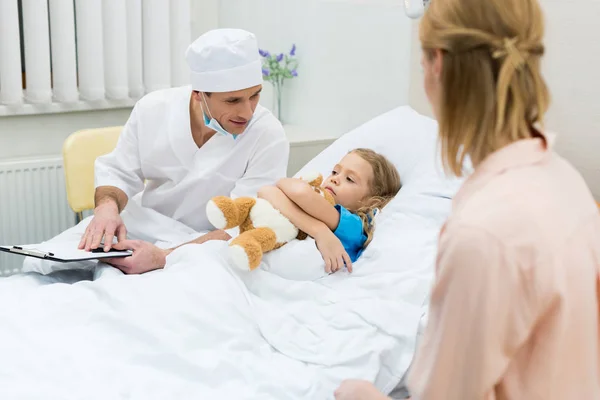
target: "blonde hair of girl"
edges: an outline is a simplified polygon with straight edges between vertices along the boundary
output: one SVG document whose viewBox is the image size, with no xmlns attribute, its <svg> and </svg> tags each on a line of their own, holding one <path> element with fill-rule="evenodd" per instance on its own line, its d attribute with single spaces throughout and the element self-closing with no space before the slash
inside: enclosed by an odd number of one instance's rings
<svg viewBox="0 0 600 400">
<path fill-rule="evenodd" d="M 426 57 L 431 58 L 434 50 L 442 50 L 441 95 L 438 113 L 439 132 L 445 169 L 457 176 L 461 176 L 464 159 L 468 155 L 476 166 L 488 155 L 504 146 L 520 139 L 531 138 L 535 123 L 541 125 L 549 104 L 549 92 L 540 71 L 540 59 L 544 52 L 543 42 L 544 24 L 541 9 L 537 0 L 433 0 L 420 23 L 420 40 Z"/>
<path fill-rule="evenodd" d="M 385 157 L 370 149 L 359 148 L 350 151 L 363 159 L 370 165 L 373 171 L 373 180 L 369 182 L 370 196 L 363 202 L 366 204 L 354 212 L 361 218 L 363 224 L 363 228 L 367 236 L 367 239 L 363 247 L 366 248 L 373 238 L 375 226 L 374 219 L 376 209 L 380 210 L 392 200 L 401 188 L 401 182 L 399 174 L 394 165 Z"/>
</svg>

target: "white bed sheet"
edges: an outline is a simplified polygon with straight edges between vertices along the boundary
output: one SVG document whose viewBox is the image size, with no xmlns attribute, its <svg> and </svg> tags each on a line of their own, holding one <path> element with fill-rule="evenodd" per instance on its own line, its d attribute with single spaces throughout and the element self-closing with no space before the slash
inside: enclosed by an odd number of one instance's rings
<svg viewBox="0 0 600 400">
<path fill-rule="evenodd" d="M 226 244 L 221 242 L 184 246 L 170 256 L 166 269 L 139 276 L 125 276 L 109 267 L 98 280 L 72 284 L 56 283 L 57 275 L 28 274 L 0 280 L 0 359 L 0 387 L 6 399 L 195 399 L 199 398 L 232 399 L 331 399 L 333 391 L 342 380 L 353 377 L 372 380 L 381 390 L 389 392 L 396 386 L 410 364 L 414 351 L 416 332 L 431 279 L 438 224 L 415 213 L 398 212 L 378 221 L 382 230 L 401 225 L 394 237 L 378 238 L 355 265 L 355 273 L 322 274 L 323 265 L 311 240 L 280 249 L 278 261 L 272 257 L 264 268 L 247 274 L 231 270 L 223 256 Z M 313 276 L 286 278 L 282 271 L 290 271 L 286 261 L 314 272 Z M 62 271 L 59 279 L 70 281 L 69 271 Z M 439 208 L 448 206 L 440 199 Z"/>
<path fill-rule="evenodd" d="M 259 270 L 252 273 L 240 273 L 231 269 L 221 255 L 226 244 L 217 242 L 183 247 L 171 255 L 167 269 L 140 276 L 108 276 L 92 282 L 44 284 L 53 278 L 30 274 L 0 281 L 0 333 L 0 387 L 5 399 L 199 399 L 331 399 L 333 392 L 342 379 L 356 377 L 373 380 L 381 390 L 390 391 L 402 377 L 411 360 L 418 321 L 421 316 L 421 303 L 428 286 L 436 232 L 433 227 L 422 226 L 416 217 L 400 217 L 401 222 L 415 227 L 411 235 L 401 235 L 407 268 L 378 273 L 360 267 L 375 262 L 366 258 L 358 261 L 354 275 L 337 274 L 313 281 L 287 280 L 270 271 Z M 394 254 L 371 255 L 381 265 L 397 263 Z"/>
<path fill-rule="evenodd" d="M 290 244 L 265 256 L 263 268 L 247 274 L 231 269 L 223 257 L 226 243 L 218 242 L 185 246 L 172 253 L 165 269 L 138 276 L 127 276 L 107 266 L 96 269 L 96 280 L 73 283 L 77 274 L 90 271 L 62 271 L 47 276 L 31 273 L 0 280 L 0 386 L 3 399 L 321 399 L 332 399 L 334 390 L 344 378 L 370 379 L 384 393 L 393 390 L 406 372 L 414 354 L 417 331 L 432 278 L 438 231 L 450 208 L 450 198 L 457 185 L 440 179 L 433 171 L 435 125 L 404 107 L 381 117 L 345 137 L 310 163 L 305 170 L 325 172 L 331 156 L 366 142 L 378 150 L 387 150 L 408 184 L 397 198 L 378 216 L 375 239 L 355 265 L 355 273 L 340 272 L 327 276 L 323 271 L 323 263 L 312 240 Z M 187 239 L 195 234 L 172 223 L 161 239 L 164 243 Z M 376 135 L 385 127 L 404 123 L 407 133 L 389 140 L 389 135 Z M 392 148 L 408 144 L 416 137 L 412 152 L 422 156 L 403 157 Z M 368 130 L 379 127 L 375 135 Z"/>
</svg>

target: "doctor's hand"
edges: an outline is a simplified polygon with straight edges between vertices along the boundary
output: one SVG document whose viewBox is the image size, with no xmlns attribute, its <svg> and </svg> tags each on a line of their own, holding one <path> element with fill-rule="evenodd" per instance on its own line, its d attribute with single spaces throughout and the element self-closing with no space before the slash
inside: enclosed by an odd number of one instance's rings
<svg viewBox="0 0 600 400">
<path fill-rule="evenodd" d="M 334 393 L 336 400 L 391 400 L 383 394 L 370 382 L 361 380 L 345 380 Z"/>
<path fill-rule="evenodd" d="M 162 268 L 166 265 L 166 258 L 168 251 L 161 249 L 150 243 L 139 240 L 124 240 L 112 246 L 115 250 L 132 250 L 134 255 L 122 258 L 109 258 L 101 260 L 119 269 L 126 274 L 139 274 Z"/>
<path fill-rule="evenodd" d="M 349 271 L 347 272 L 352 272 L 352 263 L 350 258 L 338 237 L 336 237 L 332 231 L 328 229 L 323 229 L 314 237 L 317 247 L 321 254 L 325 263 L 325 271 L 328 273 L 333 273 L 344 268 L 344 263 Z"/>
<path fill-rule="evenodd" d="M 127 230 L 118 211 L 117 205 L 111 202 L 107 202 L 96 207 L 94 211 L 94 216 L 81 239 L 78 248 L 88 251 L 99 247 L 104 237 L 104 251 L 110 250 L 112 246 L 115 235 L 119 242 L 125 240 L 127 235 Z"/>
</svg>

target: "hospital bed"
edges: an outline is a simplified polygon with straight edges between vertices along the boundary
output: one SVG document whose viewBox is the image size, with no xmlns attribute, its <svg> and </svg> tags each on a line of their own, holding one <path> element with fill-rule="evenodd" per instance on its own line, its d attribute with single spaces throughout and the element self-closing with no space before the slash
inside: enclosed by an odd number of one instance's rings
<svg viewBox="0 0 600 400">
<path fill-rule="evenodd" d="M 439 229 L 449 213 L 452 198 L 460 182 L 444 178 L 437 151 L 436 122 L 402 106 L 376 118 L 341 137 L 299 171 L 298 175 L 315 171 L 325 174 L 343 154 L 356 147 L 369 147 L 388 156 L 397 167 L 405 185 L 397 197 L 377 216 L 375 238 L 354 266 L 354 273 L 324 274 L 323 262 L 312 240 L 296 241 L 265 255 L 262 267 L 248 274 L 231 269 L 224 255 L 226 242 L 215 242 L 181 247 L 170 255 L 165 269 L 137 276 L 126 276 L 106 265 L 106 274 L 98 274 L 96 280 L 68 284 L 70 272 L 42 275 L 33 273 L 0 279 L 0 333 L 0 398 L 9 399 L 332 399 L 334 390 L 344 378 L 368 379 L 387 394 L 398 388 L 412 360 L 432 278 Z"/>
</svg>

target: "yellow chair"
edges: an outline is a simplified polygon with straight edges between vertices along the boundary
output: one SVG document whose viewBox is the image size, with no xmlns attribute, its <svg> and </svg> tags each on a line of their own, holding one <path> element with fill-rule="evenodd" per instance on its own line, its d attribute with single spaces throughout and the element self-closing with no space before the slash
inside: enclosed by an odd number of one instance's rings
<svg viewBox="0 0 600 400">
<path fill-rule="evenodd" d="M 116 146 L 118 139 L 123 127 L 116 126 L 103 128 L 81 130 L 73 133 L 67 138 L 63 145 L 63 159 L 65 178 L 67 197 L 70 208 L 76 213 L 76 219 L 79 223 L 83 218 L 82 211 L 94 208 L 94 164 L 97 157 L 111 152 Z"/>
</svg>

